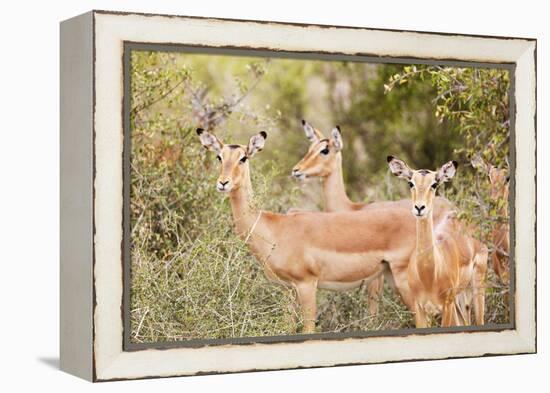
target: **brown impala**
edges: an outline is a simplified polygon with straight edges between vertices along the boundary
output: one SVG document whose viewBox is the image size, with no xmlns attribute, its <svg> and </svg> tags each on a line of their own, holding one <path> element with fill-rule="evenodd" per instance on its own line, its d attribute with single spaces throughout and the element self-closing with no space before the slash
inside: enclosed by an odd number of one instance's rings
<svg viewBox="0 0 550 393">
<path fill-rule="evenodd" d="M 497 205 L 497 211 L 498 217 L 501 221 L 496 223 L 491 234 L 493 250 L 491 255 L 491 259 L 494 271 L 503 283 L 509 285 L 509 253 L 510 249 L 509 232 L 510 232 L 508 207 L 509 187 L 509 178 L 508 171 L 503 168 L 498 168 L 491 164 L 486 163 L 481 157 L 477 156 L 472 161 L 473 166 L 481 170 L 484 174 L 488 175 L 490 183 L 490 197 Z"/>
<path fill-rule="evenodd" d="M 431 315 L 442 314 L 442 326 L 453 326 L 469 322 L 469 310 L 460 310 L 461 306 L 465 307 L 469 306 L 468 291 L 472 291 L 473 295 L 476 324 L 482 325 L 484 321 L 484 312 L 485 296 L 484 283 L 487 267 L 488 250 L 484 244 L 469 236 L 460 223 L 450 214 L 438 224 L 434 226 L 433 217 L 433 210 L 436 190 L 439 185 L 452 179 L 456 172 L 457 164 L 454 160 L 449 162 L 436 171 L 410 169 L 404 161 L 388 155 L 388 164 L 393 174 L 408 181 L 410 187 L 413 206 L 412 213 L 416 221 L 416 246 L 408 268 L 408 282 L 414 298 L 414 307 L 416 327 L 428 327 Z"/>
</svg>

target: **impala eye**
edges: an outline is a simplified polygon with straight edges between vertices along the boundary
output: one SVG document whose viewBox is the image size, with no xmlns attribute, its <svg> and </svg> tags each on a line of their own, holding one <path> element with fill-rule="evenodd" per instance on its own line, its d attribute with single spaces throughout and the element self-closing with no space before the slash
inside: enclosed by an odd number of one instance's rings
<svg viewBox="0 0 550 393">
<path fill-rule="evenodd" d="M 413 183 L 409 181 L 408 184 L 411 189 L 412 187 L 413 189 L 414 185 Z"/>
<path fill-rule="evenodd" d="M 222 160 L 221 156 L 217 155 L 219 156 L 216 156 L 216 158 L 219 159 L 217 160 L 221 162 Z"/>
<path fill-rule="evenodd" d="M 328 155 L 329 154 L 329 150 L 327 146 L 325 149 L 324 147 L 324 149 L 319 152 L 324 155 Z"/>
<path fill-rule="evenodd" d="M 246 162 L 248 158 L 247 156 L 243 156 L 240 160 L 241 163 L 245 163 Z"/>
<path fill-rule="evenodd" d="M 431 188 L 435 190 L 437 188 L 438 184 L 437 182 L 436 182 L 432 184 L 431 187 Z"/>
</svg>

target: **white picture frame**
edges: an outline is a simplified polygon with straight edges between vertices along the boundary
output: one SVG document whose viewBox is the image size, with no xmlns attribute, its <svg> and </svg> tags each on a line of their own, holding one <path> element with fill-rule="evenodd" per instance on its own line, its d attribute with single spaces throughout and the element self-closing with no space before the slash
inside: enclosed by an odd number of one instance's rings
<svg viewBox="0 0 550 393">
<path fill-rule="evenodd" d="M 536 353 L 536 39 L 489 37 L 348 27 L 307 25 L 178 16 L 92 11 L 61 23 L 61 369 L 90 381 L 98 381 L 344 365 L 526 353 Z M 513 216 L 515 306 L 512 327 L 498 331 L 484 330 L 434 332 L 387 336 L 349 337 L 328 340 L 317 336 L 301 338 L 297 341 L 172 347 L 168 348 L 125 348 L 123 297 L 127 284 L 124 277 L 123 201 L 124 161 L 124 57 L 127 44 L 166 45 L 347 56 L 362 56 L 406 62 L 440 61 L 471 62 L 506 65 L 512 68 L 515 105 L 513 150 L 516 158 L 514 178 L 513 207 L 522 213 Z"/>
</svg>

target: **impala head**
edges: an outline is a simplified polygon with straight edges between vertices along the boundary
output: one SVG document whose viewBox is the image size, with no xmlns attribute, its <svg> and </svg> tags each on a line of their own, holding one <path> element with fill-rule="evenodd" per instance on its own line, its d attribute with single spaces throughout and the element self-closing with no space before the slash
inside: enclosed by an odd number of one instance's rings
<svg viewBox="0 0 550 393">
<path fill-rule="evenodd" d="M 220 173 L 216 185 L 217 190 L 221 192 L 229 192 L 237 189 L 246 182 L 249 177 L 249 167 L 248 160 L 258 152 L 262 150 L 264 146 L 267 134 L 263 131 L 251 137 L 248 145 L 225 144 L 213 134 L 200 128 L 196 130 L 202 145 L 209 150 L 214 152 L 220 164 Z"/>
<path fill-rule="evenodd" d="M 487 163 L 478 155 L 471 160 L 472 164 L 475 168 L 488 175 L 490 183 L 490 195 L 491 199 L 496 200 L 503 198 L 507 198 L 508 193 L 509 179 L 508 171 L 502 168 L 498 168 L 491 164 Z"/>
<path fill-rule="evenodd" d="M 498 168 L 492 165 L 490 165 L 488 172 L 490 183 L 490 196 L 494 201 L 507 196 L 509 181 L 509 176 L 506 169 Z"/>
<path fill-rule="evenodd" d="M 326 177 L 332 172 L 337 156 L 343 147 L 343 143 L 340 129 L 337 125 L 331 132 L 330 138 L 325 138 L 323 134 L 306 121 L 302 120 L 303 127 L 306 137 L 310 140 L 311 144 L 306 154 L 294 167 L 292 171 L 292 176 L 299 180 L 303 180 L 308 177 Z"/>
<path fill-rule="evenodd" d="M 412 212 L 415 217 L 420 218 L 426 218 L 433 209 L 434 200 L 437 187 L 442 183 L 450 181 L 455 174 L 458 163 L 455 161 L 449 161 L 436 171 L 424 170 L 425 169 L 413 170 L 403 161 L 392 156 L 388 156 L 387 159 L 390 170 L 394 175 L 407 180 L 410 188 L 413 205 Z"/>
</svg>

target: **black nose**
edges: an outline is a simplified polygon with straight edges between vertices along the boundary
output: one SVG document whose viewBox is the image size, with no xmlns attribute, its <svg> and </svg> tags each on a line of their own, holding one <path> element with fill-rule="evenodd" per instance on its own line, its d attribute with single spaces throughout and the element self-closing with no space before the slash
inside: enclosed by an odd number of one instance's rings
<svg viewBox="0 0 550 393">
<path fill-rule="evenodd" d="M 425 209 L 425 206 L 424 205 L 420 206 L 415 205 L 414 207 L 420 215 L 420 213 L 423 212 L 421 211 Z"/>
<path fill-rule="evenodd" d="M 228 181 L 222 182 L 220 180 L 220 184 L 223 186 L 226 186 L 224 185 L 228 184 L 229 180 Z"/>
<path fill-rule="evenodd" d="M 292 170 L 293 175 L 294 174 L 297 174 L 295 173 L 299 172 L 299 170 L 295 168 Z"/>
</svg>

